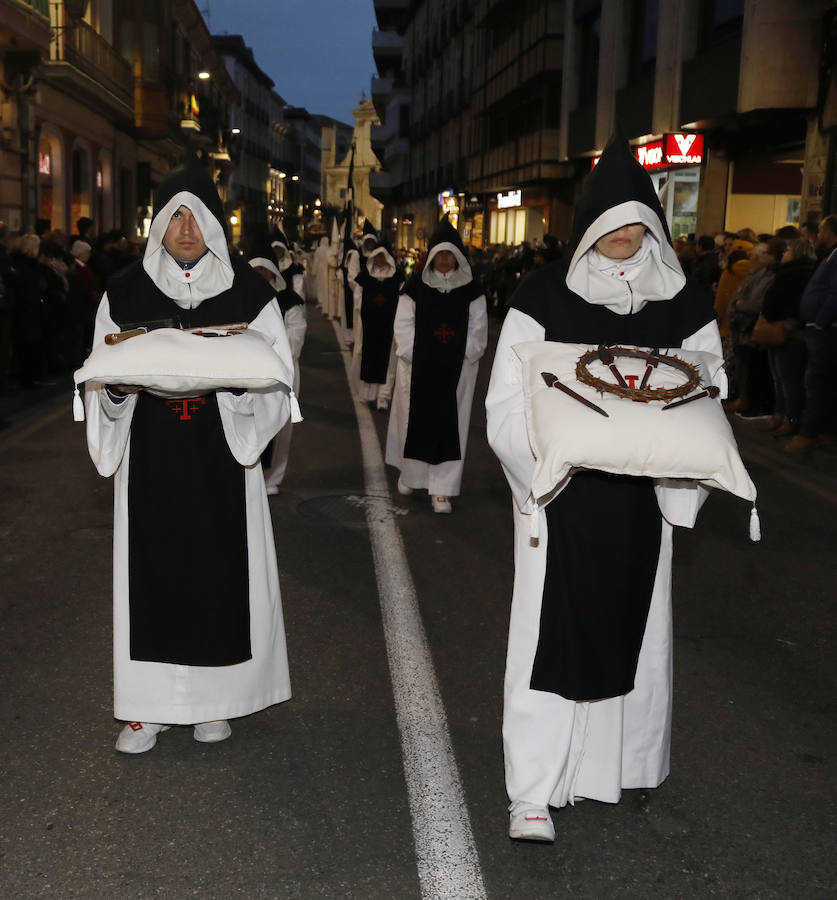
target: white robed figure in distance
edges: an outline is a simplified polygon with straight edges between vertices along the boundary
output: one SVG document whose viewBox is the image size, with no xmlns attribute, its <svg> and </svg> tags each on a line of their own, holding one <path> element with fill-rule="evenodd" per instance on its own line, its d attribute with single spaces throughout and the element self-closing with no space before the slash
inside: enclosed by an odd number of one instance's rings
<svg viewBox="0 0 837 900">
<path fill-rule="evenodd" d="M 273 259 L 265 255 L 256 255 L 249 260 L 249 265 L 265 279 L 274 291 L 282 314 L 288 340 L 294 363 L 293 388 L 299 398 L 301 385 L 300 358 L 307 329 L 305 299 L 287 283 Z M 263 473 L 268 496 L 277 495 L 287 470 L 294 423 L 289 419 L 273 440 L 264 456 L 270 458 Z M 291 272 L 293 283 L 302 286 L 300 274 Z M 285 273 L 290 272 L 290 267 L 285 265 Z"/>
<path fill-rule="evenodd" d="M 396 378 L 386 443 L 386 463 L 399 469 L 398 489 L 404 496 L 417 489 L 428 490 L 435 513 L 452 512 L 451 498 L 460 493 L 474 389 L 481 357 L 488 343 L 487 308 L 484 294 L 473 278 L 461 239 L 445 214 L 429 243 L 427 261 L 421 274 L 408 279 L 399 300 L 394 323 L 394 337 L 397 360 Z"/>
<path fill-rule="evenodd" d="M 387 247 L 380 246 L 371 251 L 363 260 L 363 269 L 355 273 L 353 278 L 354 318 L 354 339 L 350 376 L 353 388 L 360 399 L 375 405 L 378 410 L 387 410 L 390 404 L 395 382 L 397 362 L 393 334 L 394 318 L 404 278 Z M 367 324 L 365 334 L 364 320 Z"/>
<path fill-rule="evenodd" d="M 264 447 L 290 417 L 288 387 L 242 391 L 222 390 L 188 401 L 125 385 L 88 384 L 85 394 L 88 445 L 95 467 L 104 476 L 114 475 L 114 716 L 128 723 L 119 735 L 116 749 L 128 753 L 147 752 L 170 725 L 194 725 L 195 740 L 210 742 L 226 739 L 232 733 L 227 720 L 256 712 L 291 696 L 274 539 L 260 462 Z M 166 178 L 156 191 L 154 217 L 143 259 L 113 278 L 96 314 L 94 346 L 133 323 L 171 319 L 177 328 L 245 321 L 269 342 L 292 382 L 293 361 L 281 313 L 273 292 L 245 262 L 230 261 L 220 198 L 208 174 L 195 161 Z"/>
<path fill-rule="evenodd" d="M 573 239 L 567 260 L 549 264 L 527 278 L 515 293 L 499 339 L 486 404 L 489 443 L 501 462 L 513 496 L 515 574 L 505 675 L 503 737 L 510 838 L 552 842 L 555 833 L 548 807 L 561 808 L 583 797 L 616 804 L 625 788 L 656 788 L 669 774 L 672 688 L 671 561 L 673 525 L 691 526 L 707 491 L 688 480 L 676 487 L 583 469 L 571 474 L 545 509 L 533 505 L 530 488 L 535 462 L 527 434 L 521 368 L 514 345 L 532 341 L 671 347 L 722 353 L 712 307 L 700 288 L 685 277 L 673 250 L 664 214 L 647 173 L 637 163 L 623 138 L 616 136 L 589 177 L 576 209 Z M 612 633 L 608 624 L 627 616 L 629 633 Z"/>
</svg>

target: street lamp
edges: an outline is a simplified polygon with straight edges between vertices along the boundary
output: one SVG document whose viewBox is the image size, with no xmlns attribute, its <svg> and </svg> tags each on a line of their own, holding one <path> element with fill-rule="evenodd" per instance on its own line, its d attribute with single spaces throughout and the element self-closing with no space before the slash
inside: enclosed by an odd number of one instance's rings
<svg viewBox="0 0 837 900">
<path fill-rule="evenodd" d="M 234 135 L 237 135 L 241 133 L 241 129 L 237 127 L 233 127 L 230 132 Z"/>
<path fill-rule="evenodd" d="M 198 73 L 198 78 L 201 80 L 207 80 L 210 78 L 210 74 L 207 70 L 203 70 L 199 72 Z"/>
<path fill-rule="evenodd" d="M 299 181 L 299 176 L 297 175 L 293 175 L 291 178 L 292 181 L 295 182 Z"/>
</svg>

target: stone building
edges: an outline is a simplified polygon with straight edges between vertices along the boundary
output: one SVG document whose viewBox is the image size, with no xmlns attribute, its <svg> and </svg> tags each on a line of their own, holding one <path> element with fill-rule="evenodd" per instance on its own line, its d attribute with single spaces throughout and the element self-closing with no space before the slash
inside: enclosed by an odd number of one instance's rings
<svg viewBox="0 0 837 900">
<path fill-rule="evenodd" d="M 190 147 L 204 154 L 214 175 L 219 176 L 225 164 L 226 107 L 235 91 L 211 46 L 208 31 L 193 0 L 177 0 L 169 4 L 140 0 L 129 5 L 108 0 L 49 2 L 45 0 L 0 0 L 0 76 L 3 90 L 0 105 L 0 216 L 13 231 L 33 226 L 37 218 L 49 219 L 53 228 L 72 233 L 80 216 L 92 217 L 96 234 L 115 226 L 132 237 L 143 237 L 150 221 L 153 188 Z"/>
<path fill-rule="evenodd" d="M 365 219 L 369 219 L 373 226 L 379 230 L 382 224 L 381 217 L 383 206 L 370 192 L 370 174 L 380 169 L 380 163 L 372 148 L 370 133 L 372 128 L 380 123 L 373 101 L 362 99 L 358 107 L 353 110 L 354 127 L 349 138 L 349 145 L 341 148 L 338 131 L 341 122 L 323 128 L 323 201 L 328 206 L 342 208 L 345 203 L 352 146 L 354 146 L 353 191 L 353 202 L 355 210 L 355 227 Z"/>
</svg>

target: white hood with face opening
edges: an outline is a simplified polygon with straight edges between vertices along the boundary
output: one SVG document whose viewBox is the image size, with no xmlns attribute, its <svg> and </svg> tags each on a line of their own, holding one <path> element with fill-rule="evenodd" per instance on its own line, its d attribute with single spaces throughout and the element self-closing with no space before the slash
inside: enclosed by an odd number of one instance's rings
<svg viewBox="0 0 837 900">
<path fill-rule="evenodd" d="M 184 309 L 195 308 L 204 300 L 217 295 L 230 288 L 233 284 L 234 276 L 225 235 L 221 224 L 198 197 L 190 192 L 185 191 L 175 194 L 155 216 L 152 222 L 143 258 L 143 268 L 162 292 Z M 184 270 L 169 254 L 163 246 L 163 238 L 174 213 L 181 206 L 187 207 L 194 217 L 208 249 L 207 253 L 188 270 Z"/>
<path fill-rule="evenodd" d="M 421 276 L 423 282 L 432 288 L 445 293 L 468 284 L 472 281 L 472 274 L 469 262 L 458 247 L 454 243 L 444 241 L 437 244 L 430 250 Z M 444 275 L 431 267 L 431 263 L 436 254 L 444 249 L 453 253 L 457 262 L 457 267 Z"/>
<path fill-rule="evenodd" d="M 627 201 L 605 211 L 587 228 L 571 260 L 566 277 L 566 284 L 572 291 L 591 303 L 605 306 L 619 314 L 637 313 L 648 302 L 670 299 L 684 287 L 686 279 L 673 248 L 666 238 L 657 214 L 646 205 L 637 201 Z M 641 222 L 647 229 L 639 249 L 631 258 L 623 260 L 611 260 L 595 250 L 595 243 L 603 236 L 623 226 Z"/>
</svg>

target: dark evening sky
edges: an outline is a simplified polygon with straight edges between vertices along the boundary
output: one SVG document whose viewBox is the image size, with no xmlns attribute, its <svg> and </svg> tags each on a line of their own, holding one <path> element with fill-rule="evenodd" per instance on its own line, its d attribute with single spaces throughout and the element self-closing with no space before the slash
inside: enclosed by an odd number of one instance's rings
<svg viewBox="0 0 837 900">
<path fill-rule="evenodd" d="M 353 120 L 351 111 L 359 104 L 362 90 L 369 96 L 371 78 L 375 70 L 371 47 L 371 35 L 375 22 L 372 0 L 196 0 L 213 34 L 241 34 L 246 44 L 253 49 L 256 63 L 274 81 L 277 92 L 291 105 L 306 107 L 309 112 L 328 115 L 350 124 Z"/>
</svg>

